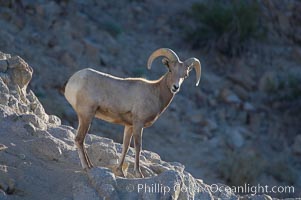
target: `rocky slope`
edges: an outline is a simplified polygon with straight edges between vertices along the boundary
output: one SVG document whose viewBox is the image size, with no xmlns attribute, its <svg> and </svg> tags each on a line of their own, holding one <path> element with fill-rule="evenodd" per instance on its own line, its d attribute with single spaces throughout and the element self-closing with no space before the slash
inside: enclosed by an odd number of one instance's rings
<svg viewBox="0 0 301 200">
<path fill-rule="evenodd" d="M 36 96 L 31 90 L 27 91 L 27 86 L 31 79 L 33 70 L 21 57 L 0 53 L 0 139 L 0 199 L 71 199 L 80 200 L 87 199 L 91 200 L 104 198 L 109 199 L 216 199 L 236 199 L 240 198 L 230 191 L 211 192 L 208 185 L 200 179 L 193 178 L 180 163 L 163 161 L 158 154 L 144 150 L 141 156 L 143 173 L 148 178 L 142 179 L 133 179 L 134 150 L 130 149 L 126 161 L 127 178 L 116 177 L 113 172 L 121 152 L 121 144 L 115 143 L 110 139 L 89 134 L 86 140 L 88 151 L 96 167 L 86 172 L 82 171 L 76 150 L 73 142 L 75 131 L 72 127 L 63 125 L 58 117 L 46 114 L 43 107 Z M 272 199 L 267 196 L 246 196 L 239 199 Z M 153 187 L 150 191 L 146 186 Z"/>
<path fill-rule="evenodd" d="M 158 153 L 163 160 L 183 163 L 189 173 L 207 183 L 221 183 L 231 185 L 243 185 L 244 183 L 270 185 L 294 185 L 296 190 L 294 194 L 269 194 L 275 197 L 301 197 L 301 128 L 300 124 L 301 114 L 300 94 L 301 78 L 300 15 L 301 11 L 300 1 L 295 0 L 275 1 L 265 0 L 259 2 L 261 12 L 260 21 L 266 25 L 266 38 L 250 41 L 246 50 L 241 56 L 230 59 L 215 51 L 209 52 L 202 49 L 191 50 L 191 46 L 184 38 L 186 25 L 195 25 L 185 13 L 191 10 L 191 5 L 199 0 L 112 0 L 108 1 L 80 0 L 69 1 L 51 0 L 18 0 L 14 1 L 0 1 L 0 46 L 2 51 L 21 56 L 31 65 L 35 72 L 29 86 L 42 103 L 47 113 L 58 115 L 63 123 L 76 128 L 77 122 L 75 113 L 58 90 L 72 73 L 85 67 L 90 67 L 122 77 L 135 76 L 145 76 L 151 79 L 157 78 L 167 70 L 158 62 L 151 72 L 146 71 L 146 59 L 155 48 L 168 47 L 176 51 L 182 60 L 193 56 L 199 58 L 202 63 L 202 75 L 200 87 L 194 87 L 194 74 L 184 83 L 180 92 L 166 111 L 152 127 L 145 129 L 143 137 L 143 148 Z M 117 142 L 122 142 L 122 127 L 95 120 L 89 133 L 113 139 Z M 10 105 L 20 113 L 29 111 L 30 96 L 26 99 L 16 93 L 14 97 L 5 92 L 0 94 L 3 102 L 12 101 Z M 45 115 L 40 117 L 47 122 L 57 123 L 59 118 Z M 31 107 L 38 112 L 45 113 L 39 103 Z M 4 70 L 8 67 L 6 61 L 0 61 L 0 68 Z M 43 126 L 43 121 L 36 122 Z M 18 102 L 19 97 L 25 101 Z"/>
</svg>

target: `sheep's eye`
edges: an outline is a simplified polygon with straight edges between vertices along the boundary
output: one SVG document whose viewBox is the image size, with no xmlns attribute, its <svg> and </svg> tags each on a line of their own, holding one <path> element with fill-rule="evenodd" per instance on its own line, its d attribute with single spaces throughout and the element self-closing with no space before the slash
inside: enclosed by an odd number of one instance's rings
<svg viewBox="0 0 301 200">
<path fill-rule="evenodd" d="M 171 69 L 168 68 L 168 71 L 171 72 Z"/>
</svg>

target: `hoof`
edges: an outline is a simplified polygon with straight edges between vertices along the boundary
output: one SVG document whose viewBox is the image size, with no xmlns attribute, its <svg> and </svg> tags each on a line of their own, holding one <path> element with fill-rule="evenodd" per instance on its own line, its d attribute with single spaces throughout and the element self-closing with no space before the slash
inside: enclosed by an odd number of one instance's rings
<svg viewBox="0 0 301 200">
<path fill-rule="evenodd" d="M 91 167 L 92 166 L 88 166 L 82 169 L 87 172 L 88 171 L 93 168 L 93 166 Z"/>
<path fill-rule="evenodd" d="M 144 176 L 141 171 L 142 170 L 135 170 L 135 177 L 138 178 L 144 178 Z"/>
<path fill-rule="evenodd" d="M 124 172 L 123 174 L 122 168 L 118 168 L 120 167 L 116 168 L 115 175 L 121 177 L 125 177 Z"/>
</svg>

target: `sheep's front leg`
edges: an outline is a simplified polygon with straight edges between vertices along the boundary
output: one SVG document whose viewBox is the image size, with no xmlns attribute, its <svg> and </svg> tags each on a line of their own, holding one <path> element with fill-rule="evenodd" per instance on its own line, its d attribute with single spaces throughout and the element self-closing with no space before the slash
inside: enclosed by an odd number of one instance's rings
<svg viewBox="0 0 301 200">
<path fill-rule="evenodd" d="M 122 154 L 120 158 L 119 164 L 116 170 L 118 176 L 120 176 L 125 177 L 123 172 L 122 169 L 123 164 L 125 159 L 126 153 L 127 155 L 128 150 L 131 140 L 133 132 L 133 128 L 129 126 L 125 126 L 124 133 L 123 141 L 123 145 Z"/>
<path fill-rule="evenodd" d="M 133 129 L 133 133 L 135 149 L 135 165 L 134 169 L 135 175 L 137 178 L 142 178 L 144 177 L 141 171 L 140 166 L 140 153 L 142 144 L 142 140 L 143 126 L 140 124 L 134 124 Z"/>
</svg>

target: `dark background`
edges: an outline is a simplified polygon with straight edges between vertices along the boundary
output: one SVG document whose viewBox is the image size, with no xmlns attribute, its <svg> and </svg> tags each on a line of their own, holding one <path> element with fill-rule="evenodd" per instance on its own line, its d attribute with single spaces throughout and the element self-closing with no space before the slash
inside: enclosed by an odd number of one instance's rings
<svg viewBox="0 0 301 200">
<path fill-rule="evenodd" d="M 150 72 L 146 70 L 146 62 L 149 55 L 158 48 L 165 47 L 173 49 L 182 60 L 195 56 L 202 62 L 202 74 L 200 87 L 195 87 L 195 76 L 193 72 L 183 86 L 168 109 L 151 128 L 145 129 L 143 139 L 143 148 L 158 153 L 164 160 L 182 162 L 193 176 L 204 179 L 207 183 L 221 182 L 230 185 L 256 184 L 281 185 L 295 185 L 295 196 L 300 196 L 301 178 L 300 174 L 301 162 L 301 127 L 300 123 L 301 99 L 301 2 L 296 0 L 274 1 L 270 0 L 254 1 L 227 1 L 135 0 L 87 1 L 83 0 L 47 1 L 20 0 L 10 1 L 0 0 L 0 50 L 4 52 L 19 55 L 27 61 L 34 69 L 33 79 L 29 86 L 36 94 L 49 114 L 54 114 L 60 117 L 64 123 L 76 127 L 77 117 L 59 90 L 72 74 L 82 68 L 89 67 L 121 77 L 144 77 L 150 79 L 159 78 L 166 70 L 159 60 Z M 90 133 L 111 138 L 118 142 L 122 142 L 122 127 L 95 120 Z M 276 194 L 281 198 L 292 194 Z"/>
</svg>

